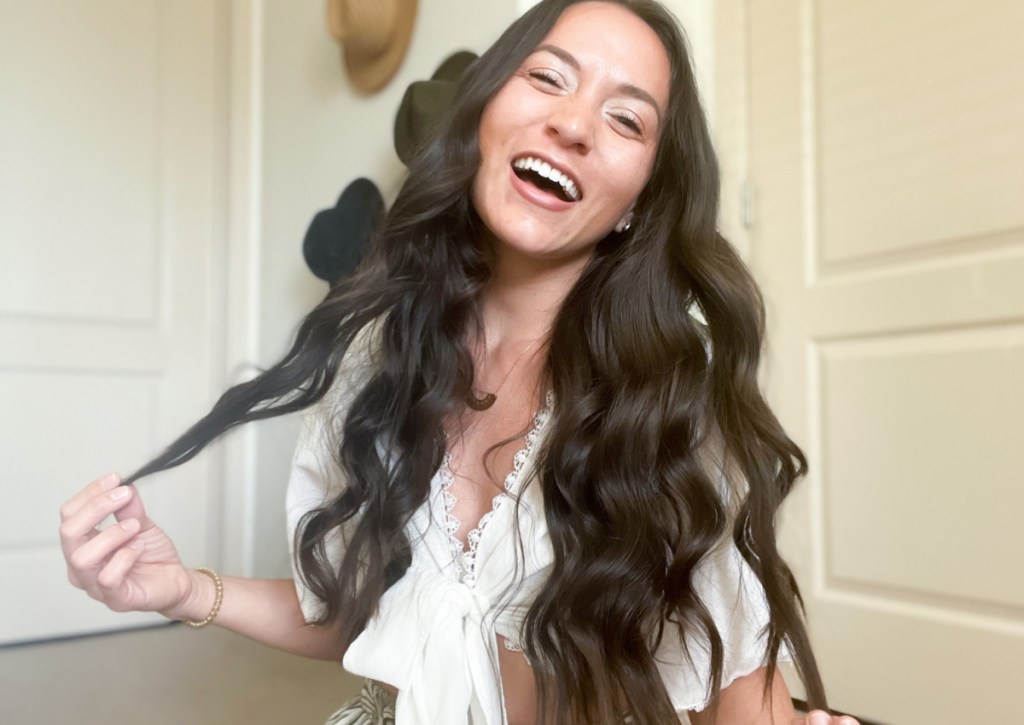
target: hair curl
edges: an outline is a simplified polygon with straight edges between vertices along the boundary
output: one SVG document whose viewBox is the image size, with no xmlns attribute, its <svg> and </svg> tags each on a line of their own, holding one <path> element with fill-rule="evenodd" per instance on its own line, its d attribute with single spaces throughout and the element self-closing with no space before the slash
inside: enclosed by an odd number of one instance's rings
<svg viewBox="0 0 1024 725">
<path fill-rule="evenodd" d="M 776 549 L 775 512 L 807 465 L 802 452 L 785 433 L 758 391 L 757 373 L 764 335 L 763 303 L 756 285 L 737 253 L 717 231 L 719 174 L 683 36 L 673 16 L 654 0 L 612 0 L 642 18 L 660 37 L 671 61 L 671 95 L 651 177 L 637 201 L 629 241 L 614 233 L 602 241 L 556 317 L 546 370 L 557 404 L 538 467 L 554 554 L 553 571 L 528 611 L 523 646 L 537 669 L 540 723 L 552 712 L 557 722 L 612 723 L 628 712 L 641 725 L 673 721 L 675 715 L 653 657 L 669 623 L 679 638 L 701 634 L 710 647 L 709 696 L 716 707 L 724 658 L 721 634 L 692 586 L 693 571 L 722 539 L 730 536 L 764 588 L 771 616 L 766 633 L 769 691 L 781 645 L 791 650 L 813 707 L 825 707 L 824 691 L 807 636 L 797 583 Z M 473 364 L 465 336 L 479 320 L 478 296 L 490 273 L 470 190 L 479 165 L 478 128 L 483 109 L 574 0 L 543 0 L 514 23 L 462 78 L 456 101 L 436 136 L 419 152 L 361 270 L 336 288 L 304 319 L 285 358 L 254 379 L 226 391 L 207 415 L 126 482 L 186 462 L 219 435 L 241 424 L 308 408 L 326 394 L 355 335 L 373 320 L 381 320 L 380 363 L 340 424 L 343 442 L 335 453 L 349 484 L 335 499 L 304 515 L 296 536 L 296 554 L 305 583 L 326 605 L 321 622 L 343 621 L 345 647 L 365 628 L 385 590 L 401 577 L 412 560 L 405 525 L 426 499 L 444 452 L 443 421 L 465 401 L 473 383 Z M 730 482 L 740 504 L 731 512 L 713 482 L 704 451 L 716 440 L 735 475 Z M 352 523 L 341 565 L 330 565 L 324 539 L 345 522 Z M 706 326 L 689 313 L 698 307 Z"/>
</svg>

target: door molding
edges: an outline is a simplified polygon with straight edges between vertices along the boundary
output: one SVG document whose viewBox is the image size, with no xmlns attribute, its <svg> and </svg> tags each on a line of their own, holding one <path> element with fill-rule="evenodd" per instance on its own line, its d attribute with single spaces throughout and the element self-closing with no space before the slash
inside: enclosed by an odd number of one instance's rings
<svg viewBox="0 0 1024 725">
<path fill-rule="evenodd" d="M 221 59 L 225 142 L 225 152 L 219 164 L 224 181 L 221 226 L 225 243 L 216 277 L 224 281 L 222 293 L 217 295 L 217 308 L 211 312 L 225 321 L 224 334 L 217 360 L 217 375 L 222 389 L 253 377 L 259 342 L 261 252 L 262 142 L 263 32 L 263 0 L 222 0 L 218 11 L 224 40 Z M 219 565 L 233 574 L 251 577 L 255 569 L 256 430 L 250 424 L 226 438 L 213 465 L 222 483 L 220 499 L 211 512 L 212 519 L 219 523 Z"/>
</svg>

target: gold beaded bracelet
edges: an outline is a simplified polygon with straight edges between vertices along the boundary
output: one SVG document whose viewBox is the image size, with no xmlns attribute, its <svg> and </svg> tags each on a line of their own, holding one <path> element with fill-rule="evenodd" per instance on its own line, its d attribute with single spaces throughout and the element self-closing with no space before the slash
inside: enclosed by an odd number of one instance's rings
<svg viewBox="0 0 1024 725">
<path fill-rule="evenodd" d="M 205 567 L 196 567 L 195 571 L 201 572 L 209 576 L 214 580 L 215 586 L 215 600 L 212 609 L 203 621 L 197 621 L 183 620 L 185 624 L 196 629 L 204 627 L 210 624 L 216 617 L 219 612 L 223 599 L 223 584 L 219 575 L 214 571 Z"/>
</svg>

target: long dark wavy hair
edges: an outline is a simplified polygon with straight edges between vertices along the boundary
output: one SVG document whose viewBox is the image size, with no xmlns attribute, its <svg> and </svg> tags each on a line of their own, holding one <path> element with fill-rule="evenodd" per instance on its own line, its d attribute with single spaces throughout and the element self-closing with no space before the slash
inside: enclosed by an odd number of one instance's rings
<svg viewBox="0 0 1024 725">
<path fill-rule="evenodd" d="M 691 582 L 695 569 L 716 546 L 730 537 L 764 588 L 771 617 L 765 635 L 769 693 L 781 645 L 791 650 L 813 707 L 825 707 L 825 694 L 806 632 L 798 587 L 776 548 L 775 518 L 778 507 L 806 468 L 805 458 L 767 406 L 756 383 L 764 330 L 763 303 L 757 286 L 736 252 L 717 231 L 719 174 L 683 36 L 673 16 L 653 0 L 613 0 L 642 18 L 660 37 L 671 61 L 671 94 L 651 177 L 636 203 L 632 231 L 604 238 L 556 316 L 545 374 L 557 402 L 537 467 L 554 554 L 553 570 L 526 615 L 523 646 L 535 667 L 539 693 L 538 722 L 614 723 L 628 712 L 639 725 L 671 723 L 676 717 L 653 657 L 663 636 L 701 637 L 710 651 L 709 695 L 716 708 L 724 661 L 722 637 Z M 188 461 L 216 437 L 240 424 L 305 409 L 325 396 L 353 339 L 371 321 L 379 320 L 379 363 L 338 426 L 342 443 L 332 453 L 347 476 L 347 487 L 336 498 L 304 515 L 296 535 L 296 557 L 306 585 L 326 605 L 320 623 L 341 621 L 345 648 L 364 630 L 382 595 L 411 565 L 411 546 L 403 528 L 425 500 L 444 453 L 443 421 L 463 407 L 475 375 L 466 335 L 479 321 L 479 293 L 491 275 L 481 222 L 471 205 L 471 189 L 479 164 L 478 129 L 483 109 L 575 0 L 544 0 L 516 21 L 463 77 L 454 106 L 436 136 L 420 151 L 361 271 L 333 289 L 305 318 L 286 356 L 256 378 L 227 390 L 208 414 L 125 483 Z M 725 501 L 704 453 L 713 439 L 728 465 L 735 506 Z M 324 539 L 343 523 L 352 526 L 340 565 L 330 565 Z M 706 325 L 689 313 L 698 308 Z"/>
</svg>

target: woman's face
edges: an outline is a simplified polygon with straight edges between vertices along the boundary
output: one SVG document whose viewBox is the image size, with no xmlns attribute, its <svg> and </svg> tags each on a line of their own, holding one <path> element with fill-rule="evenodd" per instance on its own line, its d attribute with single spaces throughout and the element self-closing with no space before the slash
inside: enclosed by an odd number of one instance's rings
<svg viewBox="0 0 1024 725">
<path fill-rule="evenodd" d="M 496 253 L 514 253 L 559 265 L 585 263 L 599 240 L 606 236 L 629 211 L 650 176 L 669 95 L 670 67 L 668 56 L 657 34 L 642 20 L 621 6 L 600 2 L 586 2 L 568 7 L 542 42 L 487 105 L 481 119 L 479 134 L 481 164 L 472 189 L 475 209 L 492 234 Z"/>
</svg>

